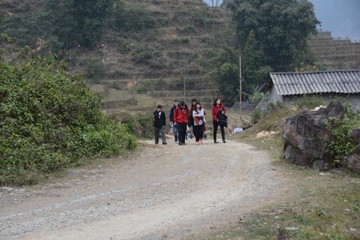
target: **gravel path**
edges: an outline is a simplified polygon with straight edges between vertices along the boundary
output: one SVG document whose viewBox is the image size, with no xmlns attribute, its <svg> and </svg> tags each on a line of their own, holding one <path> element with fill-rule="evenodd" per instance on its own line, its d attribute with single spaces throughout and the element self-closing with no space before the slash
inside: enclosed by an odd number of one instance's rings
<svg viewBox="0 0 360 240">
<path fill-rule="evenodd" d="M 0 239 L 183 239 L 189 237 L 200 236 L 212 230 L 238 221 L 240 216 L 272 203 L 283 196 L 286 188 L 286 175 L 271 164 L 272 160 L 266 153 L 248 145 L 233 141 L 223 144 L 214 144 L 209 141 L 202 146 L 190 141 L 186 146 L 179 146 L 172 142 L 165 146 L 161 145 L 156 146 L 151 142 L 142 142 L 137 152 L 127 159 L 119 158 L 113 159 L 102 165 L 69 170 L 66 176 L 45 184 L 24 188 L 2 188 L 0 194 Z"/>
</svg>

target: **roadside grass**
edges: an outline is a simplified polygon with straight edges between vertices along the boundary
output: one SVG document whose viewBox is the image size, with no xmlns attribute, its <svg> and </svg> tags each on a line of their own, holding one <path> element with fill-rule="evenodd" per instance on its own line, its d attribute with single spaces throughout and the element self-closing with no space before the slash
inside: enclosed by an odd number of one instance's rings
<svg viewBox="0 0 360 240">
<path fill-rule="evenodd" d="M 241 216 L 239 222 L 222 230 L 207 236 L 202 239 L 218 239 L 274 239 L 283 240 L 288 239 L 351 240 L 360 239 L 360 176 L 341 169 L 336 169 L 325 173 L 312 169 L 292 165 L 286 162 L 281 158 L 282 146 L 282 134 L 285 118 L 295 115 L 299 110 L 293 109 L 285 109 L 274 112 L 266 118 L 261 120 L 254 127 L 239 134 L 235 134 L 231 138 L 250 144 L 259 149 L 266 150 L 274 159 L 273 163 L 276 168 L 290 176 L 286 193 L 285 200 L 276 204 L 262 208 L 246 216 Z M 276 135 L 270 138 L 257 139 L 256 134 L 262 131 L 276 131 Z"/>
</svg>

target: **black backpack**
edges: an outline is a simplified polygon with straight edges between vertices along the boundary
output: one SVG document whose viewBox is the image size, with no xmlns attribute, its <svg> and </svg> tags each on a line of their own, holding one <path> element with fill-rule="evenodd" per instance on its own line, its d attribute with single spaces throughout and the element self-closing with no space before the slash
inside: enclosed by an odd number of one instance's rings
<svg viewBox="0 0 360 240">
<path fill-rule="evenodd" d="M 220 125 L 227 127 L 227 116 L 222 112 L 224 111 L 219 111 L 217 114 L 217 116 L 219 120 L 218 124 L 219 122 L 219 126 Z"/>
</svg>

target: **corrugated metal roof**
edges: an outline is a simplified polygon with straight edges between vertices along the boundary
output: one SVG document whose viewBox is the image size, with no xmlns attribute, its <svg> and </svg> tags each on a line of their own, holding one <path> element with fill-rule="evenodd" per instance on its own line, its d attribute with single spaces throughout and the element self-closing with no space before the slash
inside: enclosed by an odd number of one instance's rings
<svg viewBox="0 0 360 240">
<path fill-rule="evenodd" d="M 297 95 L 319 93 L 342 93 L 347 94 L 356 93 L 360 93 L 360 71 L 355 70 L 351 71 L 338 71 L 316 72 L 308 72 L 296 73 L 292 72 L 278 73 L 274 72 L 269 74 L 274 85 L 276 90 L 279 95 Z"/>
</svg>

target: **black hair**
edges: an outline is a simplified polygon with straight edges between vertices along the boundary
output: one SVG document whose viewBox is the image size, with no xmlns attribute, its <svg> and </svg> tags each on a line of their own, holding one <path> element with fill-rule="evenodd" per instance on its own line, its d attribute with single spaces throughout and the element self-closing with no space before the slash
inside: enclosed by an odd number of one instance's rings
<svg viewBox="0 0 360 240">
<path fill-rule="evenodd" d="M 195 107 L 196 110 L 196 105 L 198 105 L 199 103 L 200 107 L 200 111 L 202 108 L 202 106 L 200 102 L 196 102 Z"/>
<path fill-rule="evenodd" d="M 218 100 L 222 101 L 220 100 L 222 99 L 218 98 L 214 100 L 213 105 L 213 106 L 217 106 L 217 102 Z"/>
</svg>

